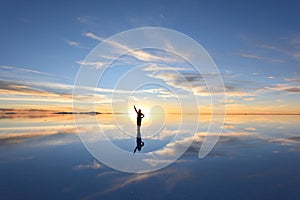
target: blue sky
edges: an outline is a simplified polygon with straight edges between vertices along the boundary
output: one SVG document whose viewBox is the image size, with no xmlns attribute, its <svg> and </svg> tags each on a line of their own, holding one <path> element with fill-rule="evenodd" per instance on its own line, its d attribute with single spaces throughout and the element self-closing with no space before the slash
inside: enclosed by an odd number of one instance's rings
<svg viewBox="0 0 300 200">
<path fill-rule="evenodd" d="M 300 4 L 296 1 L 154 1 L 145 2 L 135 1 L 17 1 L 1 1 L 0 14 L 1 35 L 0 40 L 0 77 L 1 83 L 0 104 L 2 108 L 28 108 L 36 104 L 29 101 L 28 96 L 32 98 L 33 90 L 47 92 L 55 98 L 62 94 L 70 94 L 73 83 L 81 62 L 100 41 L 93 38 L 91 34 L 104 38 L 128 29 L 149 26 L 163 27 L 182 32 L 200 43 L 208 52 L 214 60 L 222 74 L 228 94 L 228 109 L 235 110 L 248 108 L 253 112 L 285 112 L 299 112 L 300 74 L 300 31 L 299 12 Z M 230 95 L 233 90 L 250 94 L 243 96 L 234 96 Z M 62 84 L 60 87 L 43 86 L 40 82 Z M 12 87 L 19 84 L 18 88 L 26 87 L 28 95 L 24 89 L 23 94 L 18 94 L 19 90 Z M 20 98 L 17 104 L 13 98 Z M 63 84 L 71 86 L 63 89 Z M 22 99 L 27 96 L 26 104 Z M 39 101 L 44 106 L 45 102 Z M 33 86 L 32 82 L 38 83 Z"/>
</svg>

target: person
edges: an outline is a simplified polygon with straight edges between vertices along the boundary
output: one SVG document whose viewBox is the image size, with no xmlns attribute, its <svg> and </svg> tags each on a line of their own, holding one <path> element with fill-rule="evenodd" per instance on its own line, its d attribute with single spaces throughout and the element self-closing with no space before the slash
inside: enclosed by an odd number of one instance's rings
<svg viewBox="0 0 300 200">
<path fill-rule="evenodd" d="M 137 114 L 137 126 L 141 126 L 141 125 L 142 118 L 144 118 L 144 114 L 140 111 L 142 110 L 140 109 L 137 111 L 136 107 L 134 105 L 134 108 Z"/>
<path fill-rule="evenodd" d="M 134 150 L 134 154 L 136 151 L 136 150 L 141 151 L 141 149 L 144 145 L 144 142 L 143 142 L 141 137 L 140 126 L 137 126 L 137 133 L 136 142 L 136 146 Z"/>
</svg>

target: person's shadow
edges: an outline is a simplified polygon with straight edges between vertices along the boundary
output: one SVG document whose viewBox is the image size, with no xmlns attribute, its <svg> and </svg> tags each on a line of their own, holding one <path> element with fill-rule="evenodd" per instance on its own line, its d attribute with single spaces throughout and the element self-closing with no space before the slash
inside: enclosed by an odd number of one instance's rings
<svg viewBox="0 0 300 200">
<path fill-rule="evenodd" d="M 141 126 L 137 126 L 137 133 L 136 142 L 136 146 L 134 150 L 134 154 L 136 151 L 136 150 L 141 151 L 142 147 L 144 146 L 144 142 L 142 141 L 140 129 Z"/>
</svg>

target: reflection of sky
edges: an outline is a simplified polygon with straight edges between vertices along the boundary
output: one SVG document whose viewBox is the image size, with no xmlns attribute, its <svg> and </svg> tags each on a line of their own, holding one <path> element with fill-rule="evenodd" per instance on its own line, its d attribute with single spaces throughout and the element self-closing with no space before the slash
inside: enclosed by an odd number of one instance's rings
<svg viewBox="0 0 300 200">
<path fill-rule="evenodd" d="M 227 116 L 224 131 L 212 152 L 204 159 L 197 159 L 198 152 L 210 118 L 203 115 L 195 140 L 186 152 L 178 161 L 163 169 L 155 172 L 143 174 L 131 174 L 119 172 L 111 169 L 98 162 L 84 149 L 75 133 L 72 116 L 65 115 L 57 122 L 58 117 L 22 118 L 22 123 L 17 119 L 1 119 L 0 140 L 0 191 L 1 199 L 24 198 L 66 198 L 75 199 L 79 198 L 96 199 L 155 199 L 160 198 L 187 199 L 296 199 L 299 192 L 299 186 L 300 178 L 298 170 L 300 166 L 299 153 L 300 149 L 299 126 L 299 116 Z M 112 141 L 121 148 L 132 152 L 135 145 L 135 135 L 124 135 L 112 123 L 113 118 L 108 115 L 98 115 L 99 120 Z M 149 133 L 143 140 L 145 145 L 141 152 L 145 152 L 153 150 L 163 150 L 163 145 L 169 142 L 176 132 L 177 118 L 173 115 L 167 123 L 165 131 L 152 137 Z M 181 148 L 182 142 L 168 144 L 167 153 L 171 153 Z M 82 131 L 92 130 L 91 126 L 85 116 L 87 129 Z M 189 131 L 190 124 L 186 124 L 182 130 Z M 145 125 L 142 129 L 142 135 L 148 131 Z M 6 126 L 2 126 L 5 122 Z"/>
</svg>

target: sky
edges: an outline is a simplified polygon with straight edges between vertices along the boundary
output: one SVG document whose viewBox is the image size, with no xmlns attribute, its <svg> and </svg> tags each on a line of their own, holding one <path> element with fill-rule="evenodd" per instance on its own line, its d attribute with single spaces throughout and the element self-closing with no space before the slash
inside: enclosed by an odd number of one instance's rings
<svg viewBox="0 0 300 200">
<path fill-rule="evenodd" d="M 144 27 L 162 27 L 181 32 L 201 44 L 214 61 L 223 78 L 227 99 L 219 103 L 226 103 L 227 113 L 300 113 L 299 99 L 300 89 L 300 30 L 299 13 L 300 3 L 295 1 L 147 1 L 27 1 L 2 0 L 0 8 L 0 108 L 11 109 L 37 109 L 61 111 L 72 111 L 72 94 L 77 73 L 81 66 L 86 67 L 85 59 L 96 46 L 110 36 L 130 29 Z M 180 106 L 188 106 L 187 112 L 192 112 L 196 108 L 189 106 L 191 94 L 200 102 L 199 109 L 204 112 L 209 112 L 210 97 L 204 89 L 203 81 L 199 75 L 191 71 L 186 64 L 180 65 L 170 62 L 158 63 L 160 57 L 173 57 L 165 52 L 145 50 L 121 58 L 109 69 L 96 90 L 97 106 L 95 107 L 97 112 L 110 112 L 112 107 L 114 112 L 127 112 L 126 106 L 135 104 L 149 111 L 158 104 L 168 112 L 180 112 Z M 134 95 L 127 87 L 131 82 L 126 82 L 114 93 L 115 84 L 133 65 L 143 63 L 148 64 L 136 71 L 137 75 L 169 87 L 170 90 L 154 84 L 140 87 Z M 168 69 L 161 69 L 166 65 L 176 70 L 181 76 L 176 75 Z M 187 81 L 196 91 L 188 91 L 183 83 Z M 115 107 L 111 103 L 112 98 L 116 100 Z M 150 56 L 150 61 L 140 55 Z M 93 94 L 94 88 L 87 88 Z M 176 92 L 175 98 L 170 92 Z M 184 82 L 179 78 L 184 76 Z M 179 99 L 182 105 L 177 104 Z"/>
</svg>

